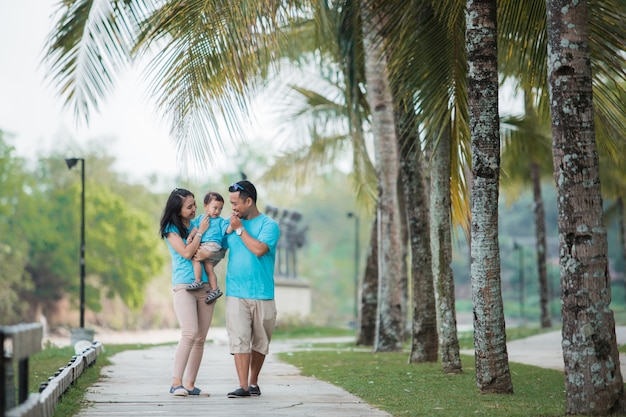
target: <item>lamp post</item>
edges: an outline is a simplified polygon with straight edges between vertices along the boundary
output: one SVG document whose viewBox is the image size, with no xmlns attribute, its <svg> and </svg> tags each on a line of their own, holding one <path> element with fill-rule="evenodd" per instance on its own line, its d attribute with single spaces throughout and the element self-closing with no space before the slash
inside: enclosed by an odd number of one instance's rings
<svg viewBox="0 0 626 417">
<path fill-rule="evenodd" d="M 513 248 L 515 250 L 519 250 L 519 270 L 520 292 L 519 296 L 520 308 L 520 319 L 523 320 L 524 318 L 524 294 L 525 290 L 524 273 L 524 257 L 523 246 L 514 241 Z"/>
<path fill-rule="evenodd" d="M 71 169 L 81 160 L 81 181 L 82 185 L 81 194 L 81 231 L 80 254 L 80 329 L 84 328 L 85 291 L 85 162 L 84 158 L 69 158 L 65 160 L 69 170 Z"/>
<path fill-rule="evenodd" d="M 359 263 L 359 218 L 357 214 L 353 212 L 348 212 L 346 217 L 355 219 L 354 249 L 354 310 L 355 326 L 357 325 L 358 317 L 358 293 L 359 271 L 358 269 Z"/>
</svg>

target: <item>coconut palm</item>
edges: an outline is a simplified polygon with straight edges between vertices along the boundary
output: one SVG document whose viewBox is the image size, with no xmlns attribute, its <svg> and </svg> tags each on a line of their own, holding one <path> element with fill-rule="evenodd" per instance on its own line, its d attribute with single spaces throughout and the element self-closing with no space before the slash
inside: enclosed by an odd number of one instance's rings
<svg viewBox="0 0 626 417">
<path fill-rule="evenodd" d="M 439 142 L 446 129 L 441 126 L 450 125 L 451 141 L 450 151 L 451 169 L 446 170 L 447 164 L 430 162 L 430 170 L 439 170 L 437 178 L 451 177 L 452 193 L 449 188 L 433 192 L 434 204 L 451 214 L 455 224 L 462 224 L 467 233 L 468 210 L 465 171 L 469 158 L 469 132 L 467 119 L 466 80 L 464 42 L 464 15 L 462 2 L 454 1 L 435 2 L 425 1 L 384 3 L 382 7 L 387 15 L 385 28 L 390 54 L 390 71 L 394 85 L 413 98 L 416 121 L 407 122 L 419 125 L 427 148 Z M 441 340 L 442 365 L 451 372 L 459 372 L 460 365 L 454 306 L 453 280 L 448 261 L 447 265 L 434 271 L 438 290 L 445 288 L 449 289 L 443 298 L 439 298 L 437 315 L 443 320 L 438 321 L 439 334 L 444 336 L 446 340 Z M 432 254 L 451 253 L 451 239 L 431 236 L 432 243 L 444 242 L 450 246 L 432 246 Z M 438 223 L 437 233 L 450 235 L 450 224 Z M 445 203 L 446 195 L 450 203 Z"/>
<path fill-rule="evenodd" d="M 606 224 L 613 223 L 617 223 L 619 243 L 621 247 L 621 254 L 623 262 L 626 260 L 626 230 L 625 223 L 626 221 L 624 205 L 626 200 L 626 178 L 624 174 L 626 170 L 624 163 L 626 159 L 626 149 L 622 142 L 617 154 L 612 157 L 601 158 L 601 169 L 600 171 L 603 196 L 608 198 L 610 202 L 609 206 L 604 210 L 604 220 Z M 626 290 L 626 274 L 623 274 L 623 282 Z"/>
<path fill-rule="evenodd" d="M 402 285 L 402 264 L 397 260 L 397 255 L 403 252 L 398 194 L 399 172 L 399 144 L 396 129 L 394 107 L 385 55 L 381 36 L 382 16 L 363 6 L 361 12 L 363 35 L 363 43 L 367 94 L 372 121 L 372 129 L 375 139 L 375 151 L 377 164 L 378 192 L 377 204 L 379 260 L 378 266 L 379 282 L 379 294 L 376 339 L 374 345 L 374 351 L 399 351 L 402 347 L 404 332 L 403 324 L 406 312 L 403 308 L 403 297 L 399 290 Z"/>
<path fill-rule="evenodd" d="M 545 2 L 538 0 L 525 2 L 507 2 L 507 7 L 501 7 L 500 18 L 499 52 L 501 73 L 505 78 L 512 77 L 524 93 L 526 114 L 524 119 L 508 118 L 505 124 L 513 129 L 505 129 L 504 167 L 512 175 L 521 171 L 515 168 L 522 160 L 529 160 L 535 206 L 537 245 L 537 263 L 540 288 L 541 322 L 543 327 L 550 326 L 548 289 L 545 267 L 545 220 L 541 216 L 542 201 L 539 195 L 539 185 L 536 175 L 537 171 L 545 172 L 549 168 L 552 173 L 552 161 L 545 161 L 545 141 L 534 141 L 530 137 L 546 136 L 542 127 L 549 117 L 546 70 L 546 13 Z M 624 60 L 614 51 L 626 49 L 626 32 L 620 23 L 625 17 L 625 8 L 622 1 L 590 1 L 589 6 L 590 39 L 589 43 L 592 60 L 596 126 L 599 150 L 609 157 L 615 154 L 617 146 L 616 140 L 626 135 L 623 106 L 625 102 L 615 93 L 621 89 L 614 86 L 624 80 Z M 530 90 L 535 92 L 531 97 Z"/>
<path fill-rule="evenodd" d="M 613 313 L 610 309 L 610 293 L 608 272 L 606 231 L 603 224 L 598 155 L 595 140 L 591 67 L 588 37 L 588 2 L 573 2 L 562 0 L 547 0 L 548 47 L 548 76 L 552 119 L 554 174 L 557 185 L 559 242 L 563 328 L 563 353 L 565 366 L 566 414 L 605 415 L 624 412 L 625 402 Z"/>
<path fill-rule="evenodd" d="M 250 120 L 250 102 L 272 71 L 276 71 L 280 58 L 293 51 L 293 46 L 283 32 L 290 24 L 299 25 L 298 8 L 288 2 L 245 1 L 226 3 L 195 0 L 158 2 L 153 0 L 115 1 L 94 1 L 74 0 L 60 4 L 58 21 L 49 38 L 46 62 L 51 68 L 50 75 L 60 94 L 73 109 L 77 118 L 88 120 L 90 115 L 114 88 L 116 77 L 131 63 L 145 63 L 147 86 L 164 120 L 170 121 L 179 157 L 187 165 L 194 162 L 201 168 L 206 160 L 212 161 L 216 150 L 223 148 L 223 129 L 238 135 L 243 125 L 241 121 Z"/>
<path fill-rule="evenodd" d="M 509 116 L 502 118 L 502 124 L 503 146 L 502 165 L 507 174 L 504 189 L 512 190 L 508 194 L 514 194 L 519 187 L 530 183 L 533 195 L 535 222 L 536 249 L 540 308 L 541 312 L 540 321 L 543 328 L 551 328 L 549 287 L 546 263 L 547 253 L 546 223 L 543 198 L 541 194 L 541 186 L 542 180 L 552 173 L 552 161 L 550 157 L 550 145 L 549 121 L 546 113 L 540 118 L 535 109 L 531 92 L 526 91 L 524 95 L 525 107 L 525 113 L 523 117 Z"/>
<path fill-rule="evenodd" d="M 467 107 L 466 107 L 464 46 L 462 14 L 464 2 L 456 0 L 431 2 L 414 0 L 407 2 L 390 4 L 388 22 L 386 28 L 387 38 L 396 42 L 389 48 L 396 52 L 390 59 L 391 74 L 400 80 L 410 95 L 415 93 L 418 122 L 423 127 L 424 137 L 436 141 L 447 119 L 452 119 L 452 204 L 453 222 L 463 224 L 463 210 L 459 210 L 466 198 L 465 188 L 473 180 L 469 177 L 463 178 L 468 159 Z M 498 11 L 499 31 L 499 47 L 504 77 L 514 77 L 517 83 L 537 91 L 539 112 L 546 112 L 546 84 L 545 69 L 546 55 L 545 2 L 534 0 L 529 2 L 507 1 L 500 2 Z M 623 129 L 626 124 L 618 120 L 623 113 L 624 101 L 615 100 L 611 92 L 612 80 L 623 79 L 623 58 L 614 51 L 626 50 L 624 28 L 619 22 L 624 20 L 624 5 L 618 1 L 592 1 L 590 21 L 592 37 L 590 41 L 594 79 L 594 91 L 597 106 L 598 128 L 609 132 L 606 138 L 624 137 Z M 436 18 L 419 20 L 428 10 L 423 6 L 430 3 Z M 615 147 L 610 141 L 605 141 L 602 147 Z M 430 164 L 438 168 L 442 164 Z M 417 21 L 425 23 L 416 26 Z"/>
<path fill-rule="evenodd" d="M 433 280 L 432 258 L 430 242 L 430 223 L 429 200 L 427 191 L 427 180 L 423 154 L 419 146 L 418 129 L 410 124 L 415 118 L 408 114 L 412 109 L 406 100 L 400 99 L 396 106 L 396 124 L 399 136 L 400 158 L 400 174 L 405 215 L 408 232 L 411 258 L 412 296 L 413 317 L 412 326 L 412 339 L 409 363 L 436 362 L 438 357 L 438 341 L 436 307 Z"/>
<path fill-rule="evenodd" d="M 503 304 L 501 292 L 500 263 L 498 233 L 498 207 L 500 164 L 500 148 L 498 102 L 497 34 L 496 27 L 496 0 L 468 0 L 466 11 L 466 29 L 468 73 L 468 103 L 470 110 L 470 128 L 472 140 L 472 194 L 471 207 L 472 219 L 471 242 L 471 273 L 475 336 L 474 341 L 477 384 L 482 393 L 512 393 L 513 389 L 508 365 Z"/>
<path fill-rule="evenodd" d="M 430 213 L 431 217 L 430 233 L 431 237 L 431 253 L 439 255 L 432 257 L 432 265 L 434 284 L 436 289 L 435 294 L 437 306 L 437 320 L 439 332 L 439 345 L 443 370 L 447 373 L 460 373 L 462 369 L 457 331 L 455 303 L 455 290 L 452 268 L 451 270 L 452 252 L 450 222 L 450 181 L 451 157 L 451 126 L 447 124 L 432 154 Z"/>
</svg>

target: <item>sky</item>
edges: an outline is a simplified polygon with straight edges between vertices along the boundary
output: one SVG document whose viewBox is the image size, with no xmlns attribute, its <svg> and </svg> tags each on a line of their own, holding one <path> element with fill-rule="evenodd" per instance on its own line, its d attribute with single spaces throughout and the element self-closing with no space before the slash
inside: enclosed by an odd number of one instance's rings
<svg viewBox="0 0 626 417">
<path fill-rule="evenodd" d="M 145 90 L 138 87 L 141 74 L 131 72 L 120 81 L 114 92 L 101 107 L 99 113 L 92 115 L 88 126 L 76 122 L 69 107 L 64 107 L 62 102 L 45 76 L 46 68 L 41 64 L 45 41 L 54 23 L 52 17 L 60 0 L 0 0 L 0 129 L 14 137 L 9 141 L 16 149 L 17 155 L 34 161 L 37 156 L 50 150 L 60 138 L 70 137 L 81 146 L 94 139 L 106 138 L 108 150 L 116 159 L 115 169 L 133 179 L 140 181 L 155 173 L 162 176 L 188 175 L 187 171 L 177 164 L 176 152 L 169 135 L 169 127 L 158 121 L 154 109 L 145 98 Z M 253 127 L 256 136 L 270 135 L 267 127 Z M 199 177 L 204 174 L 191 172 L 190 177 Z M 217 155 L 217 160 L 225 160 L 224 155 Z M 80 157 L 80 155 L 68 155 L 68 157 Z"/>
</svg>

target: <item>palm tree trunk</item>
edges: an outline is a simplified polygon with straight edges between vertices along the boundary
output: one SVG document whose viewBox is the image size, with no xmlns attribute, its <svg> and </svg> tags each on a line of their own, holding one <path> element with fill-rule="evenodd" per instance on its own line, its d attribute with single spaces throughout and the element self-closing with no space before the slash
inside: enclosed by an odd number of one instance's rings
<svg viewBox="0 0 626 417">
<path fill-rule="evenodd" d="M 408 223 L 407 198 L 412 198 L 412 196 L 406 196 L 405 191 L 403 187 L 401 161 L 399 161 L 398 190 L 397 188 L 398 202 L 398 208 L 400 217 L 401 253 L 399 259 L 403 260 L 400 262 L 401 270 L 401 278 L 399 292 L 401 299 L 401 310 L 408 313 L 409 299 L 409 267 L 408 263 L 409 255 L 409 242 L 410 226 Z M 409 334 L 407 313 L 402 316 L 403 321 L 402 324 L 403 334 L 401 339 L 403 344 L 405 343 Z"/>
<path fill-rule="evenodd" d="M 561 279 L 562 343 L 564 360 L 566 399 L 566 415 L 598 415 L 619 414 L 625 411 L 624 391 L 616 340 L 614 316 L 609 307 L 611 302 L 607 254 L 607 238 L 602 216 L 602 198 L 600 190 L 599 162 L 595 140 L 591 67 L 588 42 L 588 20 L 587 1 L 561 0 L 547 0 L 548 50 L 548 78 L 552 121 L 554 176 L 557 187 L 560 269 Z"/>
<path fill-rule="evenodd" d="M 378 300 L 378 231 L 377 220 L 375 219 L 373 223 L 366 265 L 361 288 L 361 307 L 359 317 L 359 329 L 356 344 L 366 346 L 373 346 L 376 333 L 376 324 Z"/>
<path fill-rule="evenodd" d="M 451 192 L 450 185 L 451 155 L 451 134 L 449 123 L 445 128 L 437 146 L 434 150 L 431 165 L 431 193 L 430 204 L 431 224 L 430 228 L 432 261 L 437 312 L 437 318 L 441 361 L 444 372 L 449 373 L 462 373 L 462 368 L 457 331 L 457 326 L 455 306 L 455 289 L 453 272 L 451 266 L 452 257 L 451 228 Z"/>
<path fill-rule="evenodd" d="M 540 166 L 536 161 L 532 161 L 530 165 L 530 171 L 533 190 L 535 225 L 537 245 L 537 260 L 539 287 L 540 304 L 541 314 L 541 328 L 551 328 L 550 299 L 550 292 L 546 264 L 546 251 L 547 247 L 546 238 L 545 212 L 541 190 Z"/>
<path fill-rule="evenodd" d="M 496 0 L 468 0 L 466 10 L 466 32 L 468 71 L 468 96 L 469 100 L 473 182 L 471 196 L 471 273 L 474 316 L 474 338 L 477 384 L 482 393 L 512 393 L 513 389 L 509 370 L 502 296 L 501 291 L 500 258 L 498 242 L 498 209 L 500 158 L 498 99 Z"/>
<path fill-rule="evenodd" d="M 409 146 L 403 146 L 401 168 L 407 212 L 407 223 L 409 227 L 409 236 L 411 252 L 411 273 L 413 285 L 413 292 L 412 303 L 413 309 L 412 332 L 412 343 L 409 363 L 430 362 L 436 362 L 438 358 L 438 343 L 436 310 L 432 268 L 432 259 L 430 243 L 430 229 L 428 200 L 423 175 L 423 170 L 421 152 L 417 145 L 411 151 Z"/>
<path fill-rule="evenodd" d="M 402 241 L 410 243 L 404 246 L 410 249 L 410 253 L 403 254 L 403 259 L 410 259 L 410 268 L 412 280 L 412 306 L 413 310 L 412 329 L 412 346 L 408 363 L 436 362 L 438 355 L 438 343 L 436 311 L 431 261 L 429 204 L 423 160 L 417 129 L 413 122 L 414 114 L 410 102 L 394 89 L 394 97 L 396 121 L 396 129 L 399 138 L 400 160 L 400 190 L 404 229 L 408 232 Z"/>
<path fill-rule="evenodd" d="M 620 246 L 621 244 L 622 260 L 624 265 L 626 265 L 626 229 L 624 219 L 624 207 L 623 198 L 620 196 L 617 201 L 618 209 L 619 238 Z M 623 272 L 623 280 L 625 292 L 625 298 L 626 296 L 626 266 Z"/>
<path fill-rule="evenodd" d="M 404 297 L 401 293 L 402 283 L 402 263 L 405 259 L 399 259 L 402 249 L 398 191 L 399 159 L 398 144 L 396 135 L 393 104 L 381 39 L 378 35 L 380 28 L 380 17 L 363 8 L 361 11 L 365 57 L 365 71 L 367 87 L 367 95 L 371 113 L 378 178 L 378 204 L 377 202 L 379 260 L 378 267 L 379 280 L 378 305 L 374 351 L 401 351 L 404 332 L 404 326 L 406 313 L 403 309 L 402 301 Z"/>
</svg>

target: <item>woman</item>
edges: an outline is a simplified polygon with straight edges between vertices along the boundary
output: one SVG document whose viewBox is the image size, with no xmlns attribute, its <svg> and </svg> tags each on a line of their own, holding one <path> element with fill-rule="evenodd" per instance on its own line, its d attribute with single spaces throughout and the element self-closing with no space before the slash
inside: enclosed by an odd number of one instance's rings
<svg viewBox="0 0 626 417">
<path fill-rule="evenodd" d="M 173 379 L 170 393 L 176 396 L 210 396 L 208 392 L 195 387 L 195 383 L 203 354 L 205 342 L 212 318 L 215 304 L 205 304 L 206 295 L 204 291 L 186 291 L 186 287 L 194 281 L 194 272 L 191 259 L 197 250 L 202 239 L 202 235 L 209 227 L 210 218 L 206 216 L 197 224 L 192 224 L 196 211 L 196 204 L 194 196 L 190 191 L 176 188 L 169 196 L 160 223 L 160 230 L 161 238 L 165 240 L 172 257 L 173 306 L 181 329 L 181 337 L 175 354 L 173 370 Z M 199 231 L 193 238 L 187 245 L 186 240 L 191 230 L 195 226 Z M 207 282 L 207 273 L 203 273 L 202 281 Z"/>
</svg>

